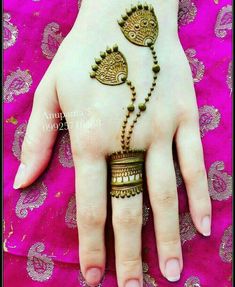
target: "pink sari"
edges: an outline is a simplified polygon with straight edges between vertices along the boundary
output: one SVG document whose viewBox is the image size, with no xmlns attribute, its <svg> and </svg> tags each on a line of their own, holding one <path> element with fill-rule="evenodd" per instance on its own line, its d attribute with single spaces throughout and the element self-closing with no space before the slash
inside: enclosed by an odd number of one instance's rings
<svg viewBox="0 0 235 287">
<path fill-rule="evenodd" d="M 47 171 L 31 186 L 21 192 L 13 190 L 12 185 L 19 162 L 21 146 L 31 109 L 34 92 L 62 40 L 71 28 L 79 9 L 77 0 L 35 0 L 29 1 L 5 0 L 3 17 L 4 31 L 4 128 L 5 135 L 4 148 L 5 155 L 4 174 L 5 178 L 4 191 L 5 206 L 4 211 L 4 250 L 5 266 L 4 282 L 6 287 L 34 287 L 38 286 L 61 287 L 86 286 L 79 270 L 78 245 L 77 235 L 74 178 L 73 164 L 68 133 L 60 132 L 53 156 Z M 196 90 L 200 116 L 201 134 L 203 142 L 209 181 L 209 189 L 213 204 L 212 237 L 204 238 L 196 232 L 189 213 L 185 189 L 177 163 L 175 164 L 180 204 L 180 227 L 184 258 L 184 270 L 180 281 L 176 283 L 168 283 L 159 272 L 151 211 L 148 199 L 145 199 L 143 215 L 143 270 L 145 287 L 165 287 L 169 286 L 182 287 L 199 287 L 232 286 L 231 264 L 232 258 L 231 197 L 232 192 L 231 181 L 231 99 L 232 91 L 231 68 L 232 52 L 231 43 L 232 13 L 231 0 L 180 0 L 179 31 L 181 40 L 191 66 Z M 117 287 L 114 262 L 113 237 L 110 217 L 107 224 L 107 264 L 104 278 L 99 287 Z"/>
</svg>

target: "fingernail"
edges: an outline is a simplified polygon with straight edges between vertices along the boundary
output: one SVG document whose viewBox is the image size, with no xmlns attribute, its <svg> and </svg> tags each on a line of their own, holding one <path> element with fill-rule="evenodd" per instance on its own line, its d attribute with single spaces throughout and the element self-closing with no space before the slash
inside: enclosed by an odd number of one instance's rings
<svg viewBox="0 0 235 287">
<path fill-rule="evenodd" d="M 177 259 L 171 259 L 167 261 L 165 269 L 165 276 L 169 282 L 175 282 L 179 280 L 180 278 L 180 267 L 179 260 Z"/>
<path fill-rule="evenodd" d="M 25 173 L 26 165 L 25 165 L 22 163 L 21 163 L 16 174 L 13 186 L 14 189 L 17 189 L 21 187 L 24 182 L 23 179 L 24 181 Z"/>
<path fill-rule="evenodd" d="M 126 282 L 125 287 L 140 287 L 140 284 L 138 280 L 130 280 Z"/>
<path fill-rule="evenodd" d="M 211 223 L 210 216 L 205 216 L 202 220 L 201 224 L 202 234 L 205 236 L 210 236 L 211 234 Z"/>
<path fill-rule="evenodd" d="M 95 285 L 95 286 L 99 284 L 102 277 L 102 273 L 100 269 L 98 268 L 91 268 L 89 269 L 88 269 L 85 275 L 85 279 L 89 286 L 90 285 Z"/>
</svg>

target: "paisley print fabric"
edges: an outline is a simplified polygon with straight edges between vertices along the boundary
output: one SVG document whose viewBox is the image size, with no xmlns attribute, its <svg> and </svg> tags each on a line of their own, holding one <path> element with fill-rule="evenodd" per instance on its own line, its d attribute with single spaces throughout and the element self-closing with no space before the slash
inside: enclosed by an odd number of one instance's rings
<svg viewBox="0 0 235 287">
<path fill-rule="evenodd" d="M 35 0 L 25 1 L 15 0 L 9 1 L 5 0 L 3 16 L 4 72 L 3 76 L 4 108 L 4 150 L 5 154 L 4 169 L 4 198 L 5 202 L 3 227 L 4 267 L 4 285 L 8 287 L 39 287 L 87 286 L 80 272 L 78 252 L 78 234 L 76 222 L 76 208 L 74 178 L 74 170 L 69 135 L 66 131 L 60 132 L 55 146 L 55 150 L 47 170 L 33 185 L 22 191 L 13 190 L 12 185 L 19 162 L 22 142 L 31 110 L 34 92 L 61 43 L 73 24 L 80 6 L 80 1 L 74 0 Z M 232 286 L 231 265 L 232 239 L 231 216 L 232 190 L 231 135 L 232 65 L 231 45 L 232 11 L 231 0 L 180 0 L 179 15 L 179 35 L 192 71 L 199 110 L 201 134 L 209 183 L 209 190 L 212 201 L 213 209 L 212 234 L 210 238 L 203 238 L 195 229 L 189 211 L 185 187 L 177 160 L 174 162 L 178 189 L 180 216 L 180 231 L 184 257 L 184 270 L 179 282 L 170 284 L 160 273 L 157 261 L 157 256 L 153 226 L 153 218 L 148 198 L 145 193 L 143 213 L 143 269 L 144 287 L 197 287 Z M 106 236 L 107 248 L 107 263 L 104 277 L 99 287 L 117 287 L 114 257 L 113 234 L 109 213 Z"/>
</svg>

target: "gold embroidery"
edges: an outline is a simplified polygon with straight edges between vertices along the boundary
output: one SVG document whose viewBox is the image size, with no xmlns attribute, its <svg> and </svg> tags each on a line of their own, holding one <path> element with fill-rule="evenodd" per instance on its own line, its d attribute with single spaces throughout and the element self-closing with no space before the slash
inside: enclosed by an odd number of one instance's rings
<svg viewBox="0 0 235 287">
<path fill-rule="evenodd" d="M 232 225 L 230 225 L 224 232 L 221 242 L 220 247 L 219 254 L 223 262 L 230 263 L 232 262 L 232 229 Z"/>
<path fill-rule="evenodd" d="M 176 178 L 177 187 L 181 186 L 183 182 L 182 174 L 181 173 L 178 162 L 176 161 L 174 161 L 174 165 Z"/>
<path fill-rule="evenodd" d="M 147 263 L 143 262 L 143 287 L 158 287 L 158 285 L 155 279 L 148 274 L 149 268 Z"/>
<path fill-rule="evenodd" d="M 17 217 L 21 218 L 25 218 L 28 214 L 28 210 L 32 211 L 33 209 L 38 208 L 43 204 L 47 196 L 47 189 L 46 185 L 42 182 L 36 182 L 36 183 L 25 189 L 21 191 L 19 200 L 17 202 L 15 210 Z"/>
<path fill-rule="evenodd" d="M 48 59 L 53 59 L 63 39 L 62 33 L 60 31 L 60 25 L 57 23 L 53 22 L 46 25 L 46 27 L 44 29 L 42 42 L 41 47 L 43 55 Z"/>
<path fill-rule="evenodd" d="M 15 246 L 9 246 L 9 242 L 8 242 L 10 238 L 14 233 L 13 225 L 11 221 L 10 228 L 10 230 L 6 238 L 4 239 L 3 244 L 3 248 L 4 252 L 8 252 L 8 250 L 9 252 L 8 247 L 13 248 L 17 247 Z M 5 220 L 4 222 L 4 234 L 5 232 Z"/>
<path fill-rule="evenodd" d="M 204 137 L 205 133 L 209 131 L 213 130 L 218 127 L 220 122 L 221 116 L 219 111 L 215 107 L 206 105 L 199 108 L 199 117 L 200 129 L 201 137 Z"/>
<path fill-rule="evenodd" d="M 132 6 L 131 10 L 127 10 L 125 15 L 122 16 L 122 20 L 118 22 L 124 35 L 128 40 L 134 44 L 142 46 L 149 46 L 148 42 L 155 43 L 158 35 L 158 22 L 152 6 L 146 4 L 142 5 L 141 3 L 136 6 Z"/>
<path fill-rule="evenodd" d="M 11 123 L 15 125 L 19 124 L 18 123 L 18 121 L 15 117 L 11 116 L 10 118 L 6 119 L 6 123 Z"/>
<path fill-rule="evenodd" d="M 17 39 L 18 35 L 18 30 L 16 26 L 15 26 L 10 22 L 11 18 L 10 14 L 8 13 L 4 13 L 3 16 L 3 34 L 4 36 L 3 41 L 3 45 L 4 49 L 6 49 L 14 45 Z"/>
<path fill-rule="evenodd" d="M 96 59 L 96 64 L 92 66 L 93 72 L 91 73 L 91 77 L 96 79 L 100 82 L 106 85 L 116 85 L 123 84 L 127 78 L 128 74 L 128 69 L 126 60 L 124 56 L 121 52 L 118 51 L 118 47 L 116 46 L 115 45 L 113 49 L 109 48 L 107 48 L 107 52 L 101 52 L 101 59 Z"/>
<path fill-rule="evenodd" d="M 211 166 L 209 170 L 208 175 L 209 192 L 212 199 L 215 200 L 222 201 L 228 199 L 232 194 L 232 177 L 225 172 L 221 172 L 224 170 L 224 162 L 220 161 L 215 161 Z"/>
<path fill-rule="evenodd" d="M 190 213 L 185 213 L 181 214 L 179 219 L 180 227 L 180 231 L 181 241 L 183 245 L 186 241 L 192 240 L 196 235 L 196 229 L 192 221 Z"/>
<path fill-rule="evenodd" d="M 190 0 L 180 0 L 179 2 L 179 6 L 178 19 L 179 25 L 184 25 L 188 24 L 193 21 L 194 21 L 195 18 L 197 13 L 197 9 L 194 3 Z"/>
<path fill-rule="evenodd" d="M 147 224 L 149 217 L 150 208 L 148 207 L 144 204 L 143 207 L 143 226 L 145 226 Z"/>
<path fill-rule="evenodd" d="M 53 260 L 46 255 L 41 253 L 45 251 L 45 246 L 42 242 L 38 242 L 31 246 L 28 253 L 27 268 L 28 275 L 30 276 L 32 280 L 40 282 L 42 282 L 46 281 L 50 279 L 52 275 L 54 267 L 54 263 Z"/>
<path fill-rule="evenodd" d="M 70 141 L 70 137 L 68 132 L 67 132 L 60 138 L 59 145 L 59 152 L 58 156 L 60 164 L 64 167 L 69 168 L 73 167 L 74 166 L 72 154 Z"/>
<path fill-rule="evenodd" d="M 190 276 L 192 277 L 188 278 L 184 285 L 184 287 L 201 287 L 199 278 L 194 276 Z"/>
<path fill-rule="evenodd" d="M 79 273 L 79 282 L 81 287 L 89 287 L 89 284 L 88 286 L 81 272 L 80 270 Z M 98 283 L 100 284 L 95 287 L 102 287 L 103 286 L 103 282 L 105 277 L 105 275 L 104 275 L 101 281 L 101 283 Z"/>
<path fill-rule="evenodd" d="M 21 153 L 21 149 L 25 134 L 26 133 L 27 123 L 21 123 L 16 129 L 14 135 L 14 139 L 12 147 L 12 151 L 14 156 L 19 160 L 20 160 Z"/>
<path fill-rule="evenodd" d="M 220 38 L 224 38 L 227 35 L 228 31 L 232 29 L 232 7 L 231 5 L 227 5 L 223 7 L 222 7 L 218 14 L 215 26 L 215 32 L 216 36 Z"/>
<path fill-rule="evenodd" d="M 70 200 L 68 204 L 67 211 L 66 209 L 65 221 L 66 225 L 70 228 L 77 228 L 76 211 L 76 203 L 75 196 L 73 195 Z"/>
<path fill-rule="evenodd" d="M 4 90 L 3 88 L 4 96 L 4 102 L 7 103 L 11 102 L 14 100 L 14 96 L 16 96 L 27 93 L 29 90 L 32 84 L 32 78 L 28 70 L 23 71 L 19 69 L 17 71 L 13 72 L 9 75 L 7 77 L 4 83 Z"/>
<path fill-rule="evenodd" d="M 226 81 L 229 89 L 230 89 L 231 94 L 232 92 L 232 60 L 229 64 L 228 69 L 227 77 Z"/>
<path fill-rule="evenodd" d="M 56 198 L 60 198 L 63 193 L 64 192 L 59 191 L 57 192 L 56 192 L 55 196 Z"/>
<path fill-rule="evenodd" d="M 204 75 L 205 71 L 205 67 L 202 61 L 199 61 L 196 57 L 195 59 L 196 54 L 196 50 L 194 49 L 187 49 L 185 52 L 186 55 L 190 65 L 194 82 L 196 83 L 201 81 Z"/>
</svg>

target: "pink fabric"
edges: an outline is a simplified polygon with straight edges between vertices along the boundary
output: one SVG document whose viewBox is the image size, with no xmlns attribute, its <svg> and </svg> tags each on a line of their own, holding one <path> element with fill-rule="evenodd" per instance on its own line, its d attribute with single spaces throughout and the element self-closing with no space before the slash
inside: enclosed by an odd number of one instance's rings
<svg viewBox="0 0 235 287">
<path fill-rule="evenodd" d="M 5 181 L 4 186 L 5 207 L 4 212 L 4 251 L 5 259 L 4 282 L 7 287 L 40 286 L 61 287 L 86 286 L 79 273 L 78 243 L 75 217 L 74 184 L 74 172 L 68 135 L 60 131 L 54 154 L 47 170 L 35 184 L 21 192 L 13 190 L 12 186 L 15 173 L 19 164 L 20 148 L 31 109 L 34 92 L 63 38 L 70 30 L 77 14 L 78 6 L 77 0 L 32 1 L 5 0 L 4 7 L 4 128 L 5 135 L 4 146 L 5 157 L 4 170 Z M 176 168 L 177 181 L 180 201 L 180 220 L 184 259 L 184 269 L 180 282 L 170 284 L 161 275 L 158 267 L 152 219 L 149 202 L 146 197 L 144 209 L 143 244 L 144 279 L 146 287 L 160 287 L 175 286 L 196 287 L 232 286 L 231 275 L 231 126 L 231 11 L 231 0 L 180 0 L 179 25 L 180 37 L 192 69 L 200 114 L 200 120 L 210 192 L 213 202 L 213 213 L 212 234 L 211 238 L 204 238 L 195 231 L 189 215 L 185 190 L 177 163 Z M 109 218 L 107 229 L 107 265 L 104 280 L 100 286 L 107 287 L 117 286 L 115 274 L 112 226 Z"/>
</svg>

